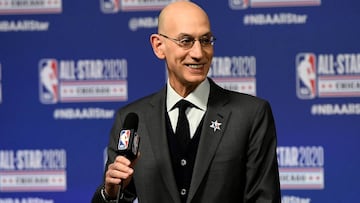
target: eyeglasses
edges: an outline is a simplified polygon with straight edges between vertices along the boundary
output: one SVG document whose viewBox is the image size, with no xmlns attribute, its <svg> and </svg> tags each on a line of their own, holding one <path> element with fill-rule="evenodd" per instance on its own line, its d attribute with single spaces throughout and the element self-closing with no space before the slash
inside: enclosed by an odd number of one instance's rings
<svg viewBox="0 0 360 203">
<path fill-rule="evenodd" d="M 159 35 L 168 39 L 174 42 L 184 49 L 190 49 L 194 45 L 195 41 L 199 41 L 202 47 L 206 47 L 213 46 L 216 39 L 215 37 L 210 35 L 208 36 L 203 36 L 198 39 L 193 38 L 195 37 L 189 36 L 183 36 L 182 38 L 178 39 L 172 38 L 165 35 L 159 33 Z"/>
</svg>

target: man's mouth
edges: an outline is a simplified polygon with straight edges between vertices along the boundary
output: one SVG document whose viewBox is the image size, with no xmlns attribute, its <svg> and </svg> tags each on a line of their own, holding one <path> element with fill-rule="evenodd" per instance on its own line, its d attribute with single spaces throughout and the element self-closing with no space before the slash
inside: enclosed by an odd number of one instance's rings
<svg viewBox="0 0 360 203">
<path fill-rule="evenodd" d="M 201 64 L 189 64 L 187 65 L 189 68 L 196 69 L 201 68 L 205 65 Z"/>
</svg>

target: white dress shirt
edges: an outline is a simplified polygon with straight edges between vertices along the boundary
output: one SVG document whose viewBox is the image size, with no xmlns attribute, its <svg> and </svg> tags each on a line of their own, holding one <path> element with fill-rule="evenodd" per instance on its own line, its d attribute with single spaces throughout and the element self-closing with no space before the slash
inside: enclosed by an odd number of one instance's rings
<svg viewBox="0 0 360 203">
<path fill-rule="evenodd" d="M 189 122 L 190 134 L 191 139 L 194 136 L 195 132 L 205 113 L 207 108 L 207 103 L 209 95 L 210 89 L 210 85 L 208 79 L 206 79 L 192 92 L 188 96 L 184 98 L 177 94 L 168 81 L 167 84 L 167 89 L 166 104 L 167 110 L 170 120 L 173 131 L 175 133 L 178 117 L 179 112 L 178 108 L 173 108 L 174 106 L 179 100 L 184 99 L 192 103 L 195 107 L 189 108 L 185 111 Z"/>
</svg>

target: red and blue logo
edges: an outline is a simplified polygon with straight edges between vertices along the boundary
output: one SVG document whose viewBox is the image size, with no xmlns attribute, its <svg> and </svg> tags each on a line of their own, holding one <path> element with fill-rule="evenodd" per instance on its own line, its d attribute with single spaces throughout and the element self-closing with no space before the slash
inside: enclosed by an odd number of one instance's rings
<svg viewBox="0 0 360 203">
<path fill-rule="evenodd" d="M 59 98 L 58 97 L 59 84 L 58 77 L 58 64 L 56 60 L 54 59 L 41 59 L 39 63 L 39 81 L 40 101 L 45 104 L 53 104 L 57 102 L 58 102 Z"/>
<path fill-rule="evenodd" d="M 101 10 L 105 13 L 117 13 L 120 9 L 120 0 L 101 0 Z"/>
<path fill-rule="evenodd" d="M 315 98 L 315 97 L 317 93 L 316 74 L 316 58 L 315 54 L 311 53 L 301 53 L 297 55 L 296 60 L 296 80 L 297 92 L 297 96 L 302 99 L 310 99 Z"/>
<path fill-rule="evenodd" d="M 131 134 L 131 130 L 121 130 L 120 132 L 118 146 L 118 150 L 124 150 L 128 149 L 129 145 L 130 136 Z"/>
<path fill-rule="evenodd" d="M 229 3 L 230 7 L 233 9 L 245 9 L 249 7 L 250 2 L 249 1 L 251 0 L 230 0 Z"/>
</svg>

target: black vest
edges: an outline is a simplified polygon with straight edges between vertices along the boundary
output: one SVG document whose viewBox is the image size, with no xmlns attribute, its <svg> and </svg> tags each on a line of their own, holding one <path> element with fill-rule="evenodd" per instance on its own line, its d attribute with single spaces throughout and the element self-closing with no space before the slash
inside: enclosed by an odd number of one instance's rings
<svg viewBox="0 0 360 203">
<path fill-rule="evenodd" d="M 187 198 L 190 186 L 193 169 L 196 157 L 197 150 L 199 142 L 203 123 L 203 118 L 201 121 L 195 133 L 190 142 L 185 149 L 182 149 L 179 144 L 172 129 L 170 120 L 168 115 L 166 112 L 167 130 L 167 135 L 170 154 L 172 162 L 173 171 L 175 176 L 176 181 L 180 197 L 182 202 L 185 203 Z"/>
</svg>

